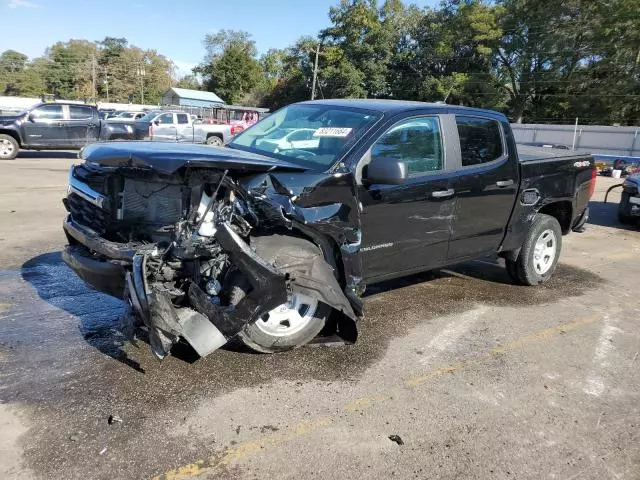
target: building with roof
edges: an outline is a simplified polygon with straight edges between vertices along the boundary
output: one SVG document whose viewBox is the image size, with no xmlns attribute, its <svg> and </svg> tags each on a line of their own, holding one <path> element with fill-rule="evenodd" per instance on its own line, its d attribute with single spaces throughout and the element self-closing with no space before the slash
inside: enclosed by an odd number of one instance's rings
<svg viewBox="0 0 640 480">
<path fill-rule="evenodd" d="M 162 105 L 174 105 L 200 107 L 211 107 L 221 105 L 225 103 L 222 99 L 212 92 L 193 90 L 173 87 L 165 91 L 162 96 L 161 101 Z"/>
</svg>

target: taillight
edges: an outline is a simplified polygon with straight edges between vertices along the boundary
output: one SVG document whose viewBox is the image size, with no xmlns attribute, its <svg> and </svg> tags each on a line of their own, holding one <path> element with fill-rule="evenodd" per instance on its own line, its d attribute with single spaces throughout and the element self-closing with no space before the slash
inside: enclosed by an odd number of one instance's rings
<svg viewBox="0 0 640 480">
<path fill-rule="evenodd" d="M 149 123 L 148 132 L 148 136 L 151 137 L 153 136 L 153 123 L 151 122 Z"/>
<path fill-rule="evenodd" d="M 596 184 L 597 170 L 595 166 L 593 166 L 591 172 L 591 179 L 588 192 L 588 198 L 590 199 L 593 195 L 595 191 Z"/>
<path fill-rule="evenodd" d="M 243 131 L 244 129 L 242 126 L 238 125 L 231 127 L 231 135 L 235 135 Z"/>
</svg>

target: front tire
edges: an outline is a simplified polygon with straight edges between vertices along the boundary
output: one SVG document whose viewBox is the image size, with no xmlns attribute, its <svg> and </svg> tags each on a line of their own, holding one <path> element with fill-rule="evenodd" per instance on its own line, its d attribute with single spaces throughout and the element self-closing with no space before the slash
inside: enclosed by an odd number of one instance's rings
<svg viewBox="0 0 640 480">
<path fill-rule="evenodd" d="M 0 160 L 10 160 L 15 159 L 19 152 L 19 145 L 17 141 L 12 136 L 4 134 L 0 134 Z"/>
<path fill-rule="evenodd" d="M 206 144 L 210 146 L 212 146 L 219 147 L 223 145 L 223 142 L 221 138 L 215 135 L 210 135 L 206 140 Z"/>
<path fill-rule="evenodd" d="M 261 353 L 275 353 L 290 350 L 308 343 L 319 334 L 324 327 L 331 311 L 330 307 L 311 296 L 294 292 L 289 298 L 288 302 L 275 308 L 254 322 L 246 325 L 237 338 L 247 347 L 254 351 Z M 229 303 L 236 306 L 246 295 L 250 287 L 248 281 L 238 273 L 234 273 L 229 290 Z"/>
<path fill-rule="evenodd" d="M 526 237 L 521 250 L 516 260 L 506 259 L 507 271 L 515 283 L 527 285 L 536 285 L 547 282 L 552 276 L 556 268 L 562 245 L 562 231 L 559 223 L 556 218 L 543 214 L 537 214 Z"/>
</svg>

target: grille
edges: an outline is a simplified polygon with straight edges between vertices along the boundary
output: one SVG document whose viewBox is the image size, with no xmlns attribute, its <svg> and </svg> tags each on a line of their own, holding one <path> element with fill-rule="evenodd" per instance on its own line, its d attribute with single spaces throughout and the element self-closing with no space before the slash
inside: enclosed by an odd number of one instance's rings
<svg viewBox="0 0 640 480">
<path fill-rule="evenodd" d="M 73 221 L 90 228 L 100 235 L 105 233 L 108 220 L 108 213 L 98 207 L 97 207 L 75 193 L 70 193 L 67 198 L 67 205 Z"/>
</svg>

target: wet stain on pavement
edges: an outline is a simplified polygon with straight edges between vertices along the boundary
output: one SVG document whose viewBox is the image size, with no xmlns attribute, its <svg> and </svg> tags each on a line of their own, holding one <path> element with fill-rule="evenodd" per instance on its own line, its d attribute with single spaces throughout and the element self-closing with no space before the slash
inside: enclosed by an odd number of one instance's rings
<svg viewBox="0 0 640 480">
<path fill-rule="evenodd" d="M 0 312 L 0 363 L 6 375 L 0 388 L 0 401 L 34 405 L 34 415 L 53 415 L 50 428 L 33 433 L 27 449 L 28 460 L 46 477 L 60 476 L 66 462 L 72 463 L 78 455 L 93 458 L 108 443 L 120 455 L 119 460 L 112 460 L 116 469 L 137 462 L 140 472 L 155 473 L 158 461 L 133 444 L 176 421 L 175 409 L 187 412 L 203 398 L 248 386 L 257 387 L 277 379 L 336 381 L 355 380 L 385 353 L 389 341 L 438 316 L 465 311 L 480 303 L 497 306 L 545 304 L 569 296 L 581 295 L 604 282 L 598 276 L 581 269 L 560 265 L 551 283 L 536 288 L 511 285 L 504 269 L 498 264 L 471 262 L 446 271 L 431 272 L 371 286 L 365 299 L 366 317 L 361 323 L 358 342 L 353 346 L 304 348 L 282 354 L 263 355 L 221 350 L 193 364 L 172 356 L 159 362 L 145 343 L 137 346 L 129 343 L 119 329 L 125 311 L 123 302 L 90 290 L 61 262 L 59 252 L 36 257 L 23 265 L 22 271 L 0 271 L 0 303 L 10 307 Z M 155 457 L 161 457 L 165 463 L 180 462 L 179 454 L 168 444 L 155 446 Z M 115 428 L 105 422 L 109 415 L 119 415 L 125 421 Z M 210 446 L 194 444 L 192 454 L 196 456 Z M 50 458 L 60 459 L 52 464 Z"/>
</svg>

